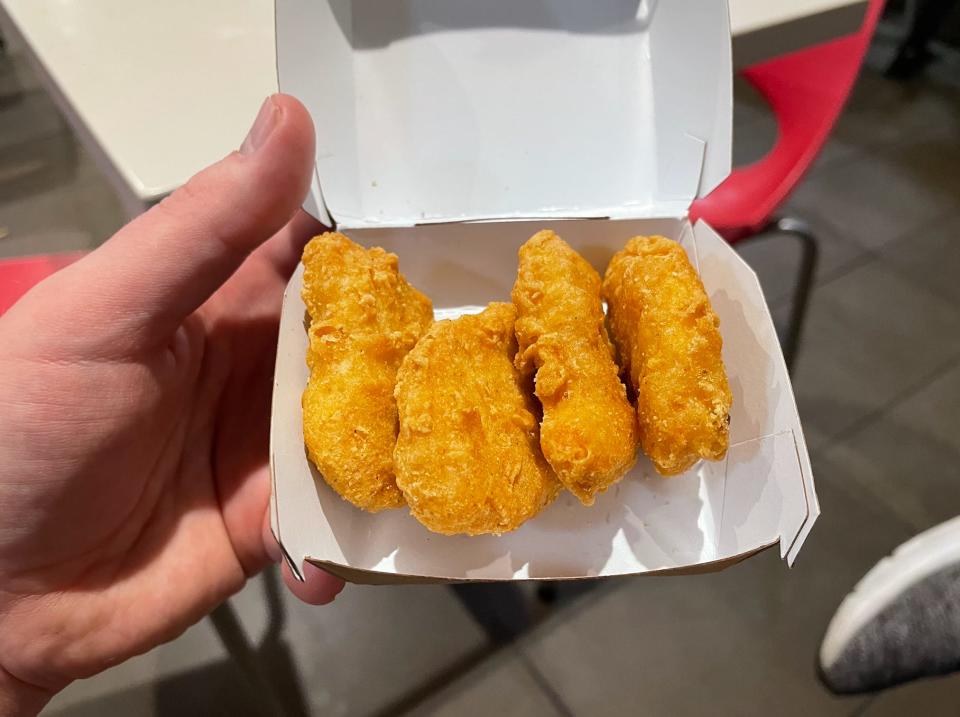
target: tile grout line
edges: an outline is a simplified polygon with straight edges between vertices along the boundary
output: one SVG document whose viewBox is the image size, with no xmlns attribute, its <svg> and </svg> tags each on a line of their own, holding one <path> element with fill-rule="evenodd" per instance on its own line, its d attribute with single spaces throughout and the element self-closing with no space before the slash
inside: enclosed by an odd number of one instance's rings
<svg viewBox="0 0 960 717">
<path fill-rule="evenodd" d="M 811 166 L 803 180 L 807 181 L 816 177 L 829 169 L 833 169 L 844 165 L 862 161 L 865 154 L 879 154 L 899 144 L 896 140 L 873 139 L 863 144 L 856 144 L 845 143 L 849 151 L 827 160 L 816 166 Z M 834 141 L 841 141 L 836 133 L 837 126 L 843 118 L 849 105 L 845 105 L 844 109 L 831 130 L 827 142 Z"/>
<path fill-rule="evenodd" d="M 574 713 L 546 677 L 524 651 L 518 647 L 516 651 L 520 661 L 526 671 L 549 701 L 556 711 L 563 717 L 575 717 Z"/>
<path fill-rule="evenodd" d="M 884 268 L 894 274 L 899 278 L 928 296 L 951 305 L 955 303 L 953 298 L 942 294 L 937 290 L 932 289 L 927 285 L 918 281 L 902 269 L 893 261 L 891 256 L 881 250 L 877 257 L 884 261 Z M 903 233 L 886 244 L 892 251 L 895 245 L 907 239 L 908 235 L 924 231 L 935 225 L 948 222 L 954 218 L 960 218 L 960 212 L 955 207 L 935 216 L 930 222 L 925 222 L 912 231 Z"/>
<path fill-rule="evenodd" d="M 814 291 L 824 287 L 874 262 L 878 262 L 880 268 L 894 275 L 929 298 L 941 303 L 953 304 L 952 299 L 920 283 L 897 267 L 890 259 L 889 254 L 885 253 L 883 248 L 877 249 L 865 246 L 854 239 L 847 240 L 840 237 L 839 241 L 851 244 L 863 252 L 815 280 L 812 287 Z M 954 208 L 937 215 L 928 221 L 918 224 L 915 228 L 901 232 L 884 244 L 885 248 L 901 242 L 911 235 L 957 215 L 957 210 Z M 769 305 L 770 311 L 783 309 L 792 303 L 792 296 L 787 295 Z M 828 219 L 821 219 L 827 225 L 830 232 L 841 234 Z M 791 212 L 784 212 L 788 217 Z M 796 214 L 803 215 L 802 210 Z"/>
<path fill-rule="evenodd" d="M 956 354 L 951 357 L 896 394 L 883 404 L 869 412 L 835 434 L 828 437 L 820 450 L 824 452 L 858 433 L 876 421 L 892 409 L 894 409 L 908 399 L 923 390 L 955 368 L 960 365 L 960 354 Z"/>
<path fill-rule="evenodd" d="M 462 658 L 436 676 L 403 695 L 385 708 L 374 713 L 378 715 L 391 716 L 409 714 L 426 703 L 429 699 L 454 685 L 468 679 L 504 653 L 514 651 L 526 668 L 527 657 L 521 646 L 534 632 L 549 627 L 561 614 L 568 618 L 591 606 L 608 594 L 618 589 L 621 585 L 611 582 L 606 585 L 600 584 L 590 592 L 577 597 L 572 604 L 561 606 L 517 637 L 515 641 L 500 645 L 483 646 Z M 574 717 L 572 713 L 550 686 L 543 688 L 539 680 L 547 680 L 534 666 L 531 676 L 543 690 L 556 709 L 560 710 L 565 717 Z"/>
<path fill-rule="evenodd" d="M 812 288 L 813 292 L 826 286 L 836 280 L 848 275 L 854 271 L 882 258 L 878 254 L 857 244 L 857 248 L 864 250 L 861 254 L 850 259 L 814 281 Z M 769 305 L 770 311 L 782 309 L 792 304 L 793 296 L 789 294 Z M 815 293 L 811 293 L 811 300 Z"/>
<path fill-rule="evenodd" d="M 863 144 L 852 144 L 847 141 L 846 145 L 852 150 L 847 154 L 842 154 L 815 167 L 811 167 L 806 176 L 808 178 L 812 178 L 827 169 L 839 166 L 843 163 L 863 159 L 863 154 L 882 154 L 903 144 L 903 138 L 895 139 L 884 139 L 878 138 L 867 141 Z M 835 140 L 842 141 L 836 133 L 838 127 L 840 123 L 850 110 L 850 98 L 848 98 L 840 115 L 831 130 L 827 141 Z M 892 104 L 901 104 L 905 101 L 909 102 L 911 100 L 900 94 Z M 873 73 L 877 74 L 878 78 L 882 77 L 882 72 L 875 68 L 869 68 Z M 872 111 L 884 111 L 889 108 L 879 107 L 872 107 Z M 922 88 L 929 91 L 930 87 L 926 86 Z"/>
<path fill-rule="evenodd" d="M 928 297 L 941 302 L 953 303 L 950 299 L 920 283 L 897 267 L 882 250 L 865 246 L 855 239 L 840 239 L 840 241 L 850 244 L 860 250 L 860 254 L 837 266 L 813 282 L 813 290 L 820 289 L 876 261 L 880 264 L 884 271 L 888 271 L 899 279 L 918 289 Z M 950 218 L 956 214 L 955 210 L 949 210 L 943 214 L 908 231 L 903 232 L 886 242 L 888 246 L 907 238 L 908 235 L 921 231 L 935 222 Z M 769 305 L 771 309 L 781 309 L 793 302 L 793 296 L 787 295 Z M 839 233 L 828 219 L 822 219 L 829 227 L 830 231 Z M 795 212 L 801 220 L 803 212 Z M 790 212 L 786 212 L 785 216 L 791 216 Z"/>
<path fill-rule="evenodd" d="M 845 237 L 844 231 L 835 224 L 833 220 L 827 217 L 818 216 L 819 221 L 823 224 L 827 234 L 827 239 L 833 237 L 835 241 L 845 244 L 857 249 L 860 253 L 821 276 L 815 278 L 813 285 L 814 289 L 825 286 L 857 269 L 883 257 L 882 253 L 875 248 L 866 246 L 855 239 Z M 794 208 L 790 206 L 788 202 L 777 215 L 788 217 L 793 216 L 809 224 L 811 220 L 807 218 L 811 213 L 802 206 Z M 781 308 L 792 301 L 792 296 L 788 295 L 770 305 L 770 309 Z M 888 243 L 898 242 L 909 234 L 917 230 L 908 230 L 895 235 Z M 823 242 L 823 232 L 815 229 L 814 234 L 817 238 L 819 244 Z M 916 229 L 925 228 L 929 224 L 925 222 Z M 804 181 L 809 181 L 814 176 L 810 173 Z M 843 157 L 830 163 L 838 163 Z M 948 216 L 949 212 L 945 212 L 943 216 Z"/>
<path fill-rule="evenodd" d="M 849 713 L 847 717 L 863 717 L 868 711 L 879 699 L 882 695 L 876 694 L 870 696 L 862 702 Z"/>
<path fill-rule="evenodd" d="M 917 383 L 893 397 L 885 404 L 859 419 L 850 426 L 827 438 L 821 446 L 811 451 L 812 457 L 820 456 L 832 463 L 831 452 L 846 441 L 877 422 L 888 412 L 912 397 L 960 365 L 960 354 L 951 360 L 940 365 Z M 898 505 L 891 501 L 871 484 L 862 480 L 856 473 L 849 477 L 859 488 L 857 494 L 860 500 L 867 499 L 883 512 L 893 519 L 904 529 L 913 534 L 920 532 L 930 526 L 917 524 L 911 516 L 903 514 Z M 849 495 L 854 496 L 846 483 L 840 487 Z"/>
<path fill-rule="evenodd" d="M 860 246 L 877 252 L 878 254 L 883 255 L 884 249 L 905 240 L 908 236 L 924 230 L 957 214 L 958 209 L 955 205 L 951 207 L 934 213 L 932 217 L 927 218 L 917 223 L 916 226 L 904 230 L 896 234 L 890 239 L 883 243 L 879 249 L 874 249 L 866 247 L 855 240 L 852 241 Z"/>
<path fill-rule="evenodd" d="M 910 235 L 924 230 L 953 216 L 957 211 L 955 206 L 935 214 L 932 218 L 919 223 L 914 227 L 901 231 L 892 237 L 879 248 L 867 246 L 853 238 L 848 239 L 844 238 L 844 233 L 830 218 L 819 217 L 830 234 L 836 235 L 839 241 L 850 244 L 861 250 L 863 254 L 842 265 L 829 274 L 814 283 L 815 288 L 826 285 L 864 264 L 869 263 L 864 259 L 886 259 L 884 249 L 902 241 Z M 839 157 L 808 173 L 801 184 L 806 184 L 812 180 L 824 169 L 853 163 L 859 159 L 856 154 L 846 157 Z M 795 213 L 802 219 L 805 212 L 802 206 L 795 210 L 790 207 L 789 200 L 781 213 L 787 216 Z M 862 149 L 888 150 L 892 145 L 882 142 L 867 145 Z M 929 296 L 942 300 L 942 296 L 918 284 Z M 788 296 L 775 303 L 778 308 L 786 303 Z M 904 274 L 894 271 L 900 279 L 910 280 Z M 886 268 L 893 270 L 892 266 Z"/>
<path fill-rule="evenodd" d="M 506 646 L 483 645 L 478 648 L 449 663 L 442 669 L 385 706 L 380 707 L 372 714 L 376 717 L 393 717 L 410 714 L 424 705 L 432 698 L 451 688 L 455 685 L 461 684 L 510 647 Z"/>
</svg>

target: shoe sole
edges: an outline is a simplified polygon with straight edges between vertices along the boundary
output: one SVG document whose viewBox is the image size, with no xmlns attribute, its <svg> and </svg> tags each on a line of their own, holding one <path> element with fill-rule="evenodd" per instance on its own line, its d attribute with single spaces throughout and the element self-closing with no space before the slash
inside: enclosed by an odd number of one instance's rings
<svg viewBox="0 0 960 717">
<path fill-rule="evenodd" d="M 828 669 L 840 656 L 851 639 L 908 588 L 949 565 L 960 562 L 960 516 L 919 534 L 899 546 L 888 556 L 879 561 L 858 583 L 842 602 L 831 620 L 820 648 L 819 661 L 821 669 Z"/>
</svg>

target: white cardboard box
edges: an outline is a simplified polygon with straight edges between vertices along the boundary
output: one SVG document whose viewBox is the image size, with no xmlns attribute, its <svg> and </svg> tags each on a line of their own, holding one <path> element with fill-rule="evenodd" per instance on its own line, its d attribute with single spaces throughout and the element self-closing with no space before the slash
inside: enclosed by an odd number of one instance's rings
<svg viewBox="0 0 960 717">
<path fill-rule="evenodd" d="M 679 240 L 697 268 L 721 322 L 725 361 L 734 397 L 728 454 L 724 462 L 703 462 L 682 476 L 660 479 L 643 457 L 632 472 L 588 509 L 567 493 L 521 528 L 505 536 L 451 537 L 430 533 L 402 509 L 369 515 L 344 502 L 315 473 L 304 452 L 300 398 L 308 378 L 301 269 L 293 276 L 284 298 L 275 381 L 271 443 L 273 528 L 296 574 L 307 560 L 355 582 L 558 579 L 719 569 L 779 542 L 781 554 L 791 565 L 819 513 L 811 469 L 790 383 L 768 308 L 753 270 L 703 222 L 692 226 L 685 216 L 691 201 L 719 184 L 730 170 L 732 99 L 728 8 L 723 0 L 488 0 L 276 0 L 279 87 L 304 101 L 317 124 L 317 171 L 307 210 L 366 245 L 378 245 L 399 255 L 402 273 L 433 300 L 438 319 L 478 310 L 492 300 L 509 300 L 520 245 L 539 229 L 552 228 L 603 272 L 611 256 L 633 235 L 658 233 Z"/>
</svg>

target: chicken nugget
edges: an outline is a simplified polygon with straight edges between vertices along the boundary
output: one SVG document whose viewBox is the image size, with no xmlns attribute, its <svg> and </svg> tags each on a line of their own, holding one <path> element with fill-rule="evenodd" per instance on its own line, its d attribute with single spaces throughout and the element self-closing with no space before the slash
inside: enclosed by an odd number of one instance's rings
<svg viewBox="0 0 960 717">
<path fill-rule="evenodd" d="M 638 439 L 637 415 L 629 403 L 605 328 L 601 294 L 601 280 L 596 270 L 553 231 L 541 231 L 524 244 L 519 251 L 519 272 L 511 295 L 518 312 L 516 331 L 519 348 L 515 364 L 523 371 L 536 371 L 535 392 L 543 407 L 540 444 L 545 457 L 562 483 L 585 505 L 592 505 L 596 495 L 620 479 L 635 462 Z"/>
<path fill-rule="evenodd" d="M 433 321 L 431 300 L 410 286 L 398 270 L 398 257 L 379 248 L 364 249 L 339 233 L 328 233 L 313 239 L 303 252 L 304 275 L 303 296 L 310 319 L 307 361 L 311 375 L 302 399 L 304 434 L 309 456 L 330 487 L 357 507 L 373 512 L 405 504 L 396 482 L 392 458 L 399 426 L 394 394 L 397 371 L 402 360 Z"/>
<path fill-rule="evenodd" d="M 445 534 L 501 534 L 515 529 L 553 500 L 561 486 L 540 451 L 537 406 L 527 382 L 514 365 L 517 346 L 514 331 L 516 313 L 512 304 L 492 303 L 481 314 L 435 323 L 406 357 L 397 375 L 396 397 L 400 418 L 400 431 L 395 453 L 397 480 L 414 516 L 430 530 Z"/>
<path fill-rule="evenodd" d="M 732 397 L 721 356 L 722 344 L 718 318 L 711 306 L 702 283 L 679 243 L 658 236 L 634 238 L 610 261 L 603 284 L 603 295 L 608 304 L 608 325 L 623 368 L 635 391 L 642 449 L 662 475 L 676 475 L 690 468 L 699 458 L 722 460 L 729 443 L 729 419 Z"/>
</svg>

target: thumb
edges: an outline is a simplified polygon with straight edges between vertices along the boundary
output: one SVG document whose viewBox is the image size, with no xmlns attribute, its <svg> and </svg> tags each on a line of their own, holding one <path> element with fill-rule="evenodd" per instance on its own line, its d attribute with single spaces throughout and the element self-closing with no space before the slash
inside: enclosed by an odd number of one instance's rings
<svg viewBox="0 0 960 717">
<path fill-rule="evenodd" d="M 103 326 L 105 318 L 121 323 L 127 337 L 164 339 L 236 271 L 250 252 L 278 231 L 294 216 L 309 189 L 314 163 L 314 134 L 312 120 L 303 106 L 290 96 L 276 95 L 267 99 L 241 149 L 193 177 L 186 185 L 120 231 L 97 250 L 63 272 L 63 281 L 75 280 L 85 314 Z"/>
</svg>

